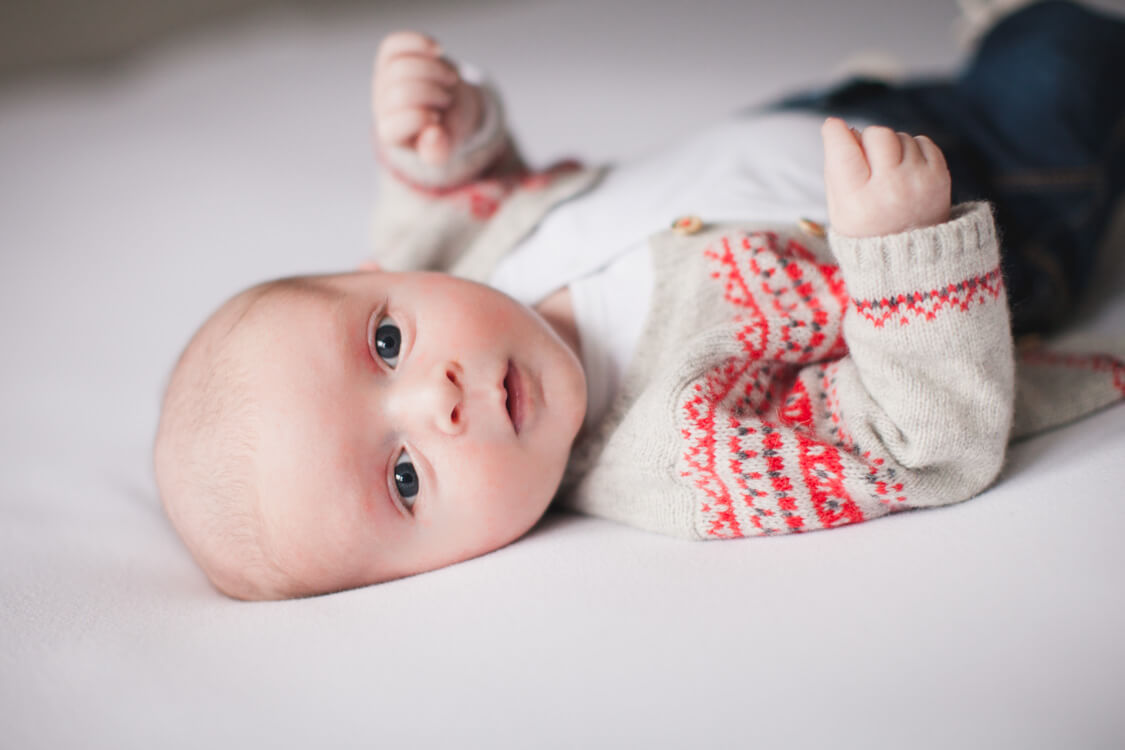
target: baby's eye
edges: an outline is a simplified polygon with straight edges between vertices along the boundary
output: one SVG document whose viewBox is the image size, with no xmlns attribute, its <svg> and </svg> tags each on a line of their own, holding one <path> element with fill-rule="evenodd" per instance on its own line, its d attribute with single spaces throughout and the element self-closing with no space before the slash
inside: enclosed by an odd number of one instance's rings
<svg viewBox="0 0 1125 750">
<path fill-rule="evenodd" d="M 374 340 L 374 351 L 392 369 L 397 366 L 398 357 L 402 341 L 401 331 L 391 318 L 384 316 L 378 320 L 373 336 Z"/>
<path fill-rule="evenodd" d="M 419 478 L 407 452 L 403 450 L 400 454 L 394 466 L 394 482 L 399 495 L 407 509 L 412 509 L 415 498 L 419 491 Z"/>
</svg>

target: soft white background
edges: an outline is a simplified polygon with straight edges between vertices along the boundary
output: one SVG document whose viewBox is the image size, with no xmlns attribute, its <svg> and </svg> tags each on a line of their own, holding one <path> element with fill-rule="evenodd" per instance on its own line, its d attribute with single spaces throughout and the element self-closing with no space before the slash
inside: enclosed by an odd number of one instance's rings
<svg viewBox="0 0 1125 750">
<path fill-rule="evenodd" d="M 155 493 L 149 454 L 163 380 L 189 334 L 224 297 L 267 276 L 348 268 L 365 257 L 373 181 L 367 94 L 371 54 L 381 35 L 405 25 L 436 34 L 450 52 L 491 70 L 507 95 L 510 118 L 533 162 L 574 154 L 592 162 L 638 155 L 744 105 L 804 84 L 821 83 L 855 50 L 884 50 L 915 71 L 948 71 L 960 56 L 950 30 L 957 11 L 952 0 L 814 2 L 499 0 L 408 8 L 352 7 L 333 12 L 261 11 L 221 28 L 190 34 L 102 68 L 25 76 L 0 89 L 0 746 L 6 748 L 706 746 L 711 747 L 1121 747 L 1125 742 L 1121 707 L 1125 621 L 1125 408 L 1118 407 L 1015 448 L 1001 483 L 970 503 L 825 533 L 765 540 L 689 544 L 590 519 L 553 515 L 527 539 L 487 557 L 419 577 L 314 600 L 253 605 L 226 600 L 211 590 L 163 519 Z M 1084 324 L 1105 331 L 1125 332 L 1125 273 L 1104 284 L 1117 301 Z"/>
</svg>

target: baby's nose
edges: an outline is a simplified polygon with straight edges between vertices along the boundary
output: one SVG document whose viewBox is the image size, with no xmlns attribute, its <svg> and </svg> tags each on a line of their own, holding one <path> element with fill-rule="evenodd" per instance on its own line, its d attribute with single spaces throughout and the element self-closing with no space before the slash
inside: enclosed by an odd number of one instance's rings
<svg viewBox="0 0 1125 750">
<path fill-rule="evenodd" d="M 444 363 L 435 367 L 423 376 L 412 391 L 414 417 L 428 423 L 449 436 L 459 434 L 465 429 L 465 420 L 461 368 L 454 363 Z"/>
</svg>

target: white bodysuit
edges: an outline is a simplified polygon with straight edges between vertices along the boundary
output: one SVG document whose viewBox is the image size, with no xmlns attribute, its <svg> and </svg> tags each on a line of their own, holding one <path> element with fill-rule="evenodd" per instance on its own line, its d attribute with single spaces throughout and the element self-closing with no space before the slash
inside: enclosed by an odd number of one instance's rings
<svg viewBox="0 0 1125 750">
<path fill-rule="evenodd" d="M 596 423 L 604 414 L 634 352 L 649 307 L 652 283 L 648 238 L 681 215 L 698 215 L 707 222 L 756 221 L 790 224 L 803 217 L 823 222 L 826 216 L 821 130 L 822 115 L 797 112 L 757 112 L 740 115 L 711 127 L 679 144 L 613 169 L 596 188 L 555 208 L 496 268 L 488 283 L 530 306 L 565 285 L 570 287 L 588 385 L 588 424 Z"/>
</svg>

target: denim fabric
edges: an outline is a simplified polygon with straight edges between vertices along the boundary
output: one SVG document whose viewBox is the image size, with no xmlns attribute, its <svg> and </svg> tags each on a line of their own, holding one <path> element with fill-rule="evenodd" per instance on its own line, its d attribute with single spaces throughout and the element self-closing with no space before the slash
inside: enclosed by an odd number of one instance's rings
<svg viewBox="0 0 1125 750">
<path fill-rule="evenodd" d="M 885 124 L 901 131 L 930 136 L 944 151 L 953 179 L 953 201 L 984 199 L 993 202 L 1003 245 L 1003 262 L 1016 334 L 1057 328 L 1088 284 L 1097 263 L 1096 252 L 1114 204 L 1125 188 L 1125 23 L 1064 1 L 1032 4 L 1002 19 L 986 34 L 963 71 L 955 79 L 894 84 L 858 78 L 827 91 L 801 95 L 779 103 L 777 107 L 806 109 Z"/>
</svg>

